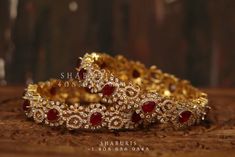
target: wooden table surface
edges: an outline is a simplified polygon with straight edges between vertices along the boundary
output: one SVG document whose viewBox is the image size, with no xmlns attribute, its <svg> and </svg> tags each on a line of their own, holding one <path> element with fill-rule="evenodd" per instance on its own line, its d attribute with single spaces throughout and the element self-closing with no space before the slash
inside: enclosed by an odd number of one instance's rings
<svg viewBox="0 0 235 157">
<path fill-rule="evenodd" d="M 136 131 L 112 132 L 95 132 L 73 131 L 68 131 L 62 128 L 59 129 L 51 128 L 37 124 L 29 120 L 27 120 L 22 111 L 21 106 L 22 103 L 21 96 L 23 92 L 23 87 L 8 87 L 0 87 L 0 157 L 28 157 L 37 156 L 56 157 L 61 156 L 65 157 L 72 156 L 94 156 L 98 157 L 115 156 L 123 156 L 127 157 L 131 156 L 135 157 L 144 156 L 179 157 L 183 156 L 194 157 L 198 156 L 203 157 L 211 156 L 215 157 L 230 156 L 230 157 L 235 156 L 235 89 L 209 89 L 205 90 L 209 95 L 210 105 L 212 109 L 207 118 L 202 124 L 183 131 L 161 131 L 154 127 L 148 129 Z M 99 150 L 101 143 L 107 143 L 111 144 L 117 141 L 126 143 L 124 147 L 118 146 L 118 148 L 115 152 L 114 146 L 108 146 L 106 150 L 105 149 Z M 125 151 L 120 150 L 125 147 L 129 148 Z M 112 151 L 108 151 L 108 147 L 111 147 Z"/>
</svg>

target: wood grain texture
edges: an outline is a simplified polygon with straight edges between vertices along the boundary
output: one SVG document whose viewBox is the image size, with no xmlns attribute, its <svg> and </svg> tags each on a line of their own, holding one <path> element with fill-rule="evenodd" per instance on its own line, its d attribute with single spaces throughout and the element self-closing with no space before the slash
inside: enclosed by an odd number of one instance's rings
<svg viewBox="0 0 235 157">
<path fill-rule="evenodd" d="M 98 157 L 105 156 L 123 156 L 127 157 L 150 156 L 176 157 L 185 156 L 194 157 L 199 156 L 203 157 L 210 156 L 216 157 L 231 156 L 235 155 L 235 90 L 216 89 L 204 90 L 209 93 L 210 103 L 212 109 L 207 118 L 201 125 L 195 126 L 189 129 L 180 131 L 158 130 L 157 126 L 147 129 L 135 131 L 111 132 L 95 132 L 73 131 L 68 131 L 62 128 L 51 128 L 36 124 L 30 120 L 27 120 L 22 111 L 21 107 L 22 101 L 20 98 L 24 89 L 20 87 L 0 87 L 0 156 L 9 157 L 27 157 L 40 156 L 42 155 L 47 157 L 60 156 L 94 156 Z M 105 151 L 91 151 L 92 147 L 97 148 L 102 141 L 134 141 L 139 145 L 149 148 L 149 151 L 139 152 L 129 151 L 125 152 Z"/>
<path fill-rule="evenodd" d="M 228 87 L 235 86 L 235 75 L 233 68 L 235 55 L 234 46 L 235 36 L 234 23 L 234 0 L 211 0 L 211 1 L 199 0 L 103 0 L 99 2 L 92 0 L 57 0 L 56 2 L 52 0 L 19 0 L 18 11 L 18 15 L 13 23 L 11 34 L 15 45 L 4 39 L 4 35 L 6 24 L 9 24 L 8 5 L 6 1 L 1 1 L 0 10 L 0 56 L 5 58 L 7 52 L 8 57 L 11 62 L 7 62 L 7 73 L 8 81 L 12 83 L 24 83 L 27 78 L 32 78 L 36 81 L 49 79 L 53 77 L 58 78 L 61 72 L 70 71 L 74 68 L 77 57 L 82 56 L 85 52 L 100 51 L 104 51 L 110 54 L 115 55 L 120 53 L 131 59 L 139 60 L 148 65 L 156 65 L 164 71 L 174 74 L 182 78 L 191 80 L 195 85 L 202 86 L 221 86 Z M 77 11 L 72 11 L 68 8 L 71 2 L 77 3 Z M 11 45 L 12 52 L 6 49 L 6 45 Z"/>
<path fill-rule="evenodd" d="M 6 54 L 9 50 L 9 41 L 10 43 L 9 39 L 10 24 L 9 5 L 9 1 L 0 1 L 0 58 L 4 58 L 5 59 L 7 57 Z"/>
</svg>

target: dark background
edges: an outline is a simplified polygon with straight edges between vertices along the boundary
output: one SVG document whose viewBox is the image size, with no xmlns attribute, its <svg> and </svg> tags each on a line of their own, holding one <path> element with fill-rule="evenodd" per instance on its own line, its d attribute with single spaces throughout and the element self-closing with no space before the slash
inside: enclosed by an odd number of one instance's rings
<svg viewBox="0 0 235 157">
<path fill-rule="evenodd" d="M 99 51 L 103 51 L 113 55 L 118 54 L 122 54 L 129 58 L 142 61 L 148 66 L 155 64 L 164 71 L 174 74 L 179 77 L 190 80 L 194 85 L 206 87 L 235 87 L 235 74 L 234 70 L 235 54 L 235 0 L 17 0 L 0 0 L 0 58 L 4 59 L 5 63 L 6 79 L 9 84 L 17 83 L 22 84 L 31 79 L 35 81 L 44 80 L 48 79 L 52 77 L 59 78 L 61 72 L 70 71 L 75 67 L 77 57 L 81 56 L 86 52 Z M 14 2 L 18 2 L 18 6 L 14 8 Z M 13 11 L 17 12 L 17 16 Z"/>
</svg>

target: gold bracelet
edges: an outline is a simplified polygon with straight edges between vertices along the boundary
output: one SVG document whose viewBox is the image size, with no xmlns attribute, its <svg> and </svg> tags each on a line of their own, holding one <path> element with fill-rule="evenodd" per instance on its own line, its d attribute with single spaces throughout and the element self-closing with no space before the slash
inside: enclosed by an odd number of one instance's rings
<svg viewBox="0 0 235 157">
<path fill-rule="evenodd" d="M 90 54 L 85 54 L 83 58 L 79 58 L 77 67 L 79 78 L 79 82 L 82 87 L 90 88 L 91 93 L 98 93 L 101 99 L 101 102 L 111 104 L 115 104 L 115 108 L 121 111 L 127 109 L 131 109 L 136 118 L 136 122 L 142 120 L 146 123 L 158 122 L 162 125 L 168 127 L 179 128 L 192 125 L 199 122 L 205 118 L 207 108 L 209 108 L 207 95 L 191 85 L 188 81 L 179 79 L 173 75 L 163 72 L 155 66 L 151 66 L 149 69 L 139 62 L 130 61 L 121 56 L 112 57 L 106 54 L 100 53 L 94 53 Z"/>
<path fill-rule="evenodd" d="M 69 129 L 84 129 L 88 130 L 92 129 L 135 129 L 142 123 L 138 122 L 138 123 L 133 122 L 136 117 L 132 113 L 129 109 L 123 110 L 121 111 L 115 108 L 115 103 L 112 105 L 108 105 L 105 103 L 100 103 L 100 97 L 96 94 L 92 94 L 84 88 L 79 87 L 77 81 L 73 80 L 69 80 L 69 86 L 63 86 L 63 81 L 59 80 L 52 80 L 44 82 L 40 82 L 36 84 L 29 84 L 23 97 L 25 100 L 23 104 L 23 109 L 27 117 L 32 118 L 37 123 L 44 123 L 50 126 L 64 126 Z"/>
</svg>

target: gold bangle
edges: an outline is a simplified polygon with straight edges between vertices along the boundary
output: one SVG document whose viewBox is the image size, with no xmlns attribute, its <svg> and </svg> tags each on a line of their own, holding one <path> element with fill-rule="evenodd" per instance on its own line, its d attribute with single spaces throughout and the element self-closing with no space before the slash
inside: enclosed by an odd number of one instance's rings
<svg viewBox="0 0 235 157">
<path fill-rule="evenodd" d="M 73 80 L 69 80 L 70 87 L 63 87 L 63 81 L 59 80 L 51 80 L 44 82 L 40 82 L 36 84 L 30 84 L 26 89 L 26 91 L 23 97 L 25 100 L 23 104 L 23 109 L 27 117 L 32 118 L 37 123 L 44 123 L 50 126 L 64 126 L 69 129 L 83 129 L 87 130 L 94 129 L 134 129 L 138 127 L 141 123 L 134 123 L 132 119 L 135 118 L 132 114 L 129 109 L 123 110 L 121 111 L 115 108 L 115 104 L 113 105 L 108 105 L 104 103 L 100 103 L 100 98 L 97 94 L 93 94 L 89 93 L 86 89 L 78 86 L 77 81 Z"/>
<path fill-rule="evenodd" d="M 163 72 L 155 66 L 150 67 L 149 69 L 139 62 L 130 61 L 121 56 L 112 57 L 106 54 L 100 53 L 93 53 L 91 54 L 85 54 L 83 58 L 79 58 L 77 67 L 79 78 L 79 82 L 82 87 L 89 88 L 92 93 L 98 93 L 103 103 L 115 104 L 116 108 L 121 111 L 127 109 L 131 109 L 133 113 L 139 115 L 143 119 L 145 123 L 149 123 L 158 122 L 164 126 L 178 128 L 192 125 L 201 121 L 205 117 L 207 108 L 209 108 L 207 95 L 191 85 L 188 81 L 179 79 L 173 75 Z"/>
</svg>

